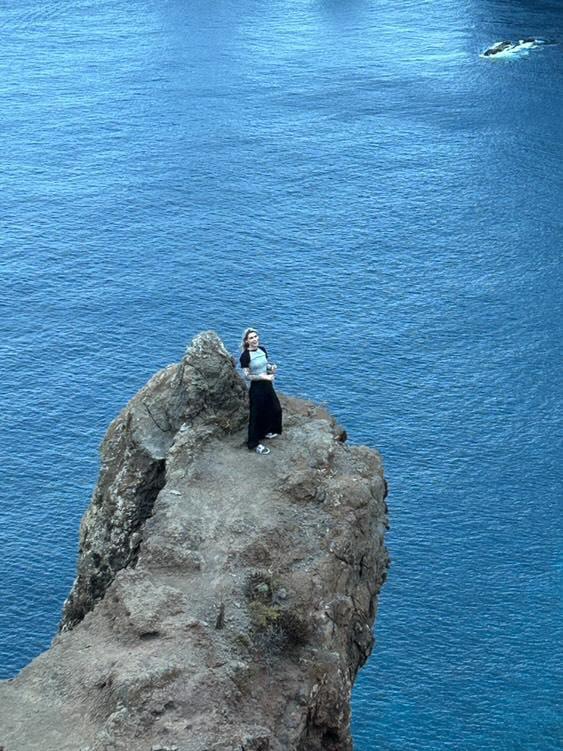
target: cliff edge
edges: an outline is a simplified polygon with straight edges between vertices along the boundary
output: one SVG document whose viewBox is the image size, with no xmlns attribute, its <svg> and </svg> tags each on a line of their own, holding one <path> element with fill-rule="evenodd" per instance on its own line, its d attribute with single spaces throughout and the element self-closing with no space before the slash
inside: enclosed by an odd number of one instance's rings
<svg viewBox="0 0 563 751">
<path fill-rule="evenodd" d="M 351 751 L 349 699 L 355 676 L 371 652 L 377 594 L 386 576 L 388 557 L 384 542 L 387 519 L 385 482 L 380 456 L 370 448 L 345 445 L 345 433 L 323 407 L 283 396 L 284 435 L 272 441 L 272 455 L 259 456 L 244 447 L 247 412 L 247 391 L 221 341 L 210 331 L 196 336 L 182 361 L 157 373 L 112 423 L 102 445 L 100 478 L 81 525 L 77 578 L 64 607 L 61 631 L 48 651 L 37 658 L 14 679 L 0 683 L 0 750 L 10 751 Z"/>
</svg>

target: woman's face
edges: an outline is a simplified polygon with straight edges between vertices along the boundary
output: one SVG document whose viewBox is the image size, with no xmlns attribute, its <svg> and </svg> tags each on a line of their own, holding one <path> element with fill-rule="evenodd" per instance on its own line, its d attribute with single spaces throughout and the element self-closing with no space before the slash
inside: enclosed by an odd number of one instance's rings
<svg viewBox="0 0 563 751">
<path fill-rule="evenodd" d="M 257 349 L 259 342 L 259 336 L 257 332 L 252 331 L 246 336 L 246 341 L 250 349 Z"/>
</svg>

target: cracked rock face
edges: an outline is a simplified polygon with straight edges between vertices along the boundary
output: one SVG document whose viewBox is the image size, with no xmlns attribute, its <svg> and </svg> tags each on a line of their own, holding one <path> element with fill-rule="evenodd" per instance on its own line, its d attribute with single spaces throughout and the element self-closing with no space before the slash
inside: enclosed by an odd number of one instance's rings
<svg viewBox="0 0 563 751">
<path fill-rule="evenodd" d="M 380 457 L 374 450 L 343 444 L 344 432 L 323 407 L 283 396 L 284 434 L 272 442 L 272 453 L 265 457 L 246 450 L 247 392 L 221 342 L 211 331 L 196 337 L 182 361 L 156 374 L 111 425 L 102 446 L 100 478 L 81 526 L 77 579 L 64 607 L 61 632 L 48 650 L 12 680 L 0 683 L 0 744 L 7 751 L 146 751 L 157 748 L 189 751 L 351 751 L 349 699 L 355 676 L 371 652 L 377 595 L 389 568 L 384 536 L 387 526 L 386 489 Z"/>
</svg>

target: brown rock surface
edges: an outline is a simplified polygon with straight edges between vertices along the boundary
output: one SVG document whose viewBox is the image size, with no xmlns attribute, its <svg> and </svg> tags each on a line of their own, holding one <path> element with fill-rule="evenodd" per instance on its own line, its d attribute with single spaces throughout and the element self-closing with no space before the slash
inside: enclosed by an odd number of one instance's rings
<svg viewBox="0 0 563 751">
<path fill-rule="evenodd" d="M 197 336 L 181 363 L 159 372 L 113 422 L 103 443 L 100 479 L 82 523 L 77 581 L 64 607 L 62 630 L 46 653 L 37 658 L 14 679 L 0 683 L 0 744 L 7 751 L 286 751 L 351 751 L 349 697 L 357 671 L 371 653 L 376 596 L 387 572 L 385 483 L 380 457 L 374 450 L 342 444 L 342 430 L 323 407 L 283 396 L 284 434 L 273 441 L 270 456 L 259 456 L 245 449 L 246 390 L 220 340 L 212 332 Z"/>
</svg>

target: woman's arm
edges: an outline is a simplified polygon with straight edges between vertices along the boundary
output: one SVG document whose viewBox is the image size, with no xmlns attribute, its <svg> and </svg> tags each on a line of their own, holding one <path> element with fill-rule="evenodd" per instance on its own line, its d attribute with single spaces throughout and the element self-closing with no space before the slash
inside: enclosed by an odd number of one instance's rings
<svg viewBox="0 0 563 751">
<path fill-rule="evenodd" d="M 267 364 L 267 373 L 274 376 L 277 369 L 277 365 L 276 364 L 271 362 L 269 359 L 268 353 L 265 347 L 261 346 L 260 349 L 263 349 L 262 350 L 266 356 Z M 270 378 L 269 380 L 274 380 L 274 378 Z"/>
<path fill-rule="evenodd" d="M 266 374 L 268 373 L 260 374 L 252 374 L 249 368 L 243 368 L 243 371 L 247 380 L 253 381 L 264 380 L 268 380 L 273 381 L 273 374 Z"/>
</svg>

